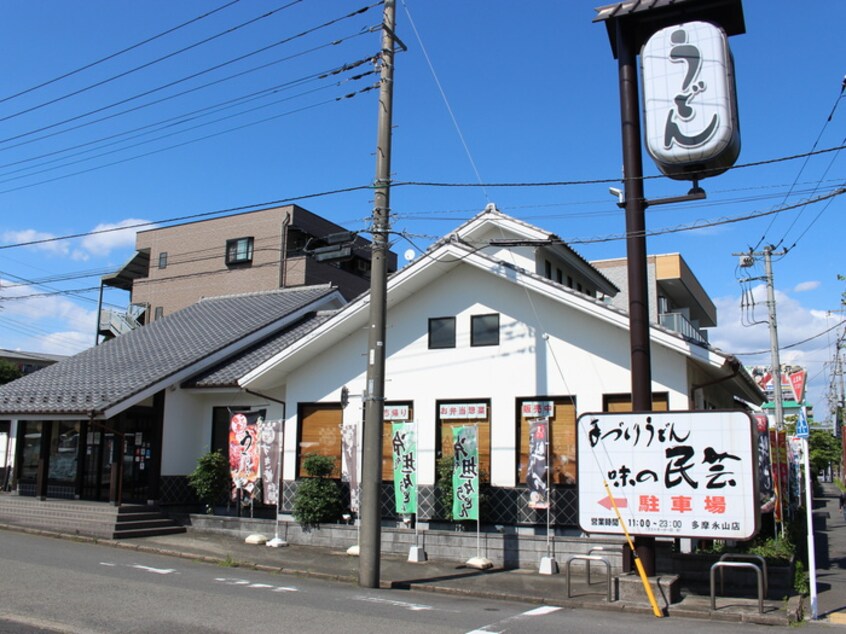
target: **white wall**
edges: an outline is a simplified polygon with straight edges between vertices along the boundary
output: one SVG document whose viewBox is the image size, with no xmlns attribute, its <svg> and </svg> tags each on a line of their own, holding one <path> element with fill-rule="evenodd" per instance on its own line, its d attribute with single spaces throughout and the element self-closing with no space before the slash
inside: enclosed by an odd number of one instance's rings
<svg viewBox="0 0 846 634">
<path fill-rule="evenodd" d="M 470 266 L 459 266 L 410 298 L 392 308 L 387 321 L 387 354 L 385 396 L 388 401 L 412 401 L 419 427 L 419 483 L 433 485 L 435 477 L 436 403 L 438 399 L 491 399 L 492 483 L 499 486 L 514 486 L 516 476 L 515 442 L 516 398 L 540 396 L 575 396 L 578 412 L 601 411 L 603 393 L 630 393 L 629 358 L 629 332 L 534 294 L 530 298 L 523 289 Z M 287 376 L 289 427 L 294 426 L 298 402 L 339 402 L 341 386 L 346 385 L 352 397 L 344 415 L 346 420 L 361 416 L 360 400 L 353 400 L 365 390 L 367 333 L 364 327 L 341 343 L 330 348 Z M 670 407 L 687 408 L 687 370 L 684 356 L 653 346 L 654 391 L 670 392 Z M 500 346 L 470 347 L 470 315 L 500 313 Z M 444 350 L 428 350 L 428 318 L 456 315 L 456 348 Z M 286 478 L 292 478 L 296 447 L 286 442 Z"/>
<path fill-rule="evenodd" d="M 260 407 L 267 410 L 266 419 L 283 419 L 283 406 L 279 403 L 239 391 L 215 392 L 200 390 L 185 390 L 178 388 L 166 391 L 164 414 L 162 457 L 162 475 L 185 475 L 193 471 L 199 457 L 210 450 L 212 427 L 212 412 L 214 407 L 233 407 L 237 406 Z M 279 400 L 285 399 L 273 396 Z"/>
</svg>

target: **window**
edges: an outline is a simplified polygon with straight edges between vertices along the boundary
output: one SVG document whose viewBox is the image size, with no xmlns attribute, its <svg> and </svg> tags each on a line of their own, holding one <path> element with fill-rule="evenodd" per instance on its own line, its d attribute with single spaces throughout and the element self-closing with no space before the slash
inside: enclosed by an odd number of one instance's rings
<svg viewBox="0 0 846 634">
<path fill-rule="evenodd" d="M 167 252 L 161 252 L 159 255 L 158 267 L 159 269 L 163 269 L 167 268 L 167 264 L 168 256 Z"/>
<path fill-rule="evenodd" d="M 253 257 L 253 245 L 254 239 L 251 237 L 246 237 L 226 241 L 226 264 L 238 264 L 251 262 Z"/>
<path fill-rule="evenodd" d="M 228 460 L 229 452 L 229 439 L 230 421 L 233 414 L 240 411 L 249 411 L 249 406 L 235 406 L 231 407 L 212 407 L 212 433 L 210 449 L 213 452 L 220 450 L 224 457 Z"/>
<path fill-rule="evenodd" d="M 323 404 L 319 405 L 301 405 L 299 413 L 299 440 L 297 452 L 297 478 L 307 477 L 303 464 L 304 457 L 310 454 L 316 454 L 331 457 L 334 461 L 334 469 L 331 477 L 336 478 L 340 477 L 341 471 L 342 451 L 341 428 L 343 420 L 343 411 L 340 405 Z"/>
<path fill-rule="evenodd" d="M 563 283 L 563 273 L 561 269 L 560 268 L 556 268 L 556 281 L 559 285 Z"/>
<path fill-rule="evenodd" d="M 394 476 L 393 465 L 393 423 L 410 422 L 414 421 L 413 410 L 413 403 L 409 401 L 391 401 L 385 403 L 385 410 L 383 435 L 382 476 L 382 481 L 393 481 Z M 407 417 L 404 421 L 402 417 L 398 417 L 400 413 L 407 410 Z"/>
<path fill-rule="evenodd" d="M 488 315 L 473 315 L 471 318 L 471 346 L 490 346 L 499 344 L 499 332 L 500 318 L 499 314 L 490 314 Z"/>
<path fill-rule="evenodd" d="M 437 349 L 454 348 L 456 344 L 455 325 L 455 317 L 441 317 L 439 318 L 430 318 L 428 329 L 428 345 L 429 349 Z"/>
<path fill-rule="evenodd" d="M 567 276 L 567 287 L 572 288 L 573 286 L 573 280 L 572 276 Z"/>
<path fill-rule="evenodd" d="M 490 402 L 485 400 L 483 401 L 464 401 L 460 403 L 453 403 L 449 401 L 437 401 L 438 412 L 441 412 L 445 407 L 449 410 L 443 415 L 439 414 L 437 429 L 438 458 L 449 457 L 454 458 L 454 443 L 453 428 L 467 426 L 476 426 L 479 460 L 479 483 L 489 483 L 491 475 L 491 453 Z M 460 414 L 455 413 L 456 409 L 466 408 L 484 406 L 486 414 L 484 418 L 471 417 L 465 418 L 459 418 Z"/>
<path fill-rule="evenodd" d="M 48 479 L 52 481 L 72 483 L 77 479 L 77 464 L 80 422 L 53 422 L 50 434 L 50 449 Z"/>
<path fill-rule="evenodd" d="M 626 413 L 632 411 L 632 399 L 631 394 L 607 394 L 603 396 L 603 411 L 611 413 L 621 412 Z M 665 392 L 652 394 L 652 411 L 669 411 L 668 400 L 669 402 L 669 394 Z"/>
<path fill-rule="evenodd" d="M 545 260 L 545 277 L 548 279 L 552 279 L 552 265 L 550 261 L 549 260 Z"/>
<path fill-rule="evenodd" d="M 550 452 L 550 483 L 572 485 L 576 483 L 577 468 L 576 443 L 576 411 L 574 399 L 567 397 L 546 398 L 539 397 L 517 401 L 520 409 L 525 401 L 551 401 L 553 405 L 553 414 L 548 417 Z M 528 467 L 530 418 L 521 415 L 519 425 L 519 448 L 520 446 L 518 481 L 525 484 Z"/>
<path fill-rule="evenodd" d="M 154 308 L 154 320 L 157 320 L 163 317 L 163 306 L 159 306 Z"/>
<path fill-rule="evenodd" d="M 19 440 L 20 454 L 18 468 L 18 476 L 21 480 L 28 481 L 35 481 L 37 473 L 41 449 L 42 434 L 43 422 L 26 421 L 19 424 L 19 438 L 23 439 L 22 444 Z"/>
</svg>

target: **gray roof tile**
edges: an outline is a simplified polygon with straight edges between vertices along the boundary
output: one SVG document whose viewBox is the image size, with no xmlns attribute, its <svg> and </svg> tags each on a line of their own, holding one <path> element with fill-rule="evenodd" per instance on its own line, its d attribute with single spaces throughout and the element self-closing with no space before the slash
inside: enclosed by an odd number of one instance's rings
<svg viewBox="0 0 846 634">
<path fill-rule="evenodd" d="M 300 309 L 334 292 L 332 286 L 324 285 L 206 299 L 142 327 L 0 387 L 0 415 L 80 415 L 97 414 L 186 369 L 256 333 Z"/>
</svg>

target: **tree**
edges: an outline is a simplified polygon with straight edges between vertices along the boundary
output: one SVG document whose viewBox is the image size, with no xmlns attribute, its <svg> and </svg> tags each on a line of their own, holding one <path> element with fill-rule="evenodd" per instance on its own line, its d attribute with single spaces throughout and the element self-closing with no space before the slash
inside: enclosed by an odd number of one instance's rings
<svg viewBox="0 0 846 634">
<path fill-rule="evenodd" d="M 841 441 L 828 431 L 822 430 L 811 430 L 808 441 L 809 443 L 809 459 L 810 465 L 814 473 L 818 473 L 823 470 L 827 469 L 830 464 L 839 465 L 841 457 Z"/>
<path fill-rule="evenodd" d="M 0 360 L 0 385 L 8 383 L 23 376 L 23 374 L 17 366 L 6 360 Z"/>
<path fill-rule="evenodd" d="M 195 469 L 188 477 L 189 486 L 194 490 L 198 498 L 205 506 L 207 513 L 213 513 L 214 506 L 226 493 L 230 487 L 230 477 L 228 461 L 218 449 L 217 451 L 207 453 L 199 458 Z"/>
<path fill-rule="evenodd" d="M 335 462 L 332 457 L 315 454 L 309 454 L 303 458 L 303 467 L 309 477 L 300 481 L 294 496 L 293 511 L 294 518 L 301 524 L 305 526 L 315 526 L 321 523 L 337 521 L 341 517 L 342 505 L 340 491 L 336 482 L 329 478 L 335 467 Z"/>
</svg>

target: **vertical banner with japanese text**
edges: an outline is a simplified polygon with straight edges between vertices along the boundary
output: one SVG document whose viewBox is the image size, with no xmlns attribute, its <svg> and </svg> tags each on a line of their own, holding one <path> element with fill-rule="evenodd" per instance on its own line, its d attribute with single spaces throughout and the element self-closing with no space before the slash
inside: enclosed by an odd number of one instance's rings
<svg viewBox="0 0 846 634">
<path fill-rule="evenodd" d="M 267 504 L 279 504 L 279 490 L 281 475 L 281 450 L 283 439 L 283 420 L 266 420 L 259 423 L 260 478 L 263 486 L 263 501 Z"/>
<path fill-rule="evenodd" d="M 395 494 L 395 509 L 398 514 L 413 514 L 417 512 L 417 452 L 415 428 L 414 423 L 392 423 L 392 439 L 393 471 Z"/>
<path fill-rule="evenodd" d="M 353 422 L 345 422 L 341 428 L 341 435 L 343 459 L 343 467 L 345 470 L 345 478 L 349 484 L 350 492 L 350 510 L 356 514 L 359 510 L 359 485 L 358 468 L 357 445 L 357 425 Z"/>
<path fill-rule="evenodd" d="M 454 452 L 453 475 L 453 505 L 452 514 L 454 520 L 479 520 L 479 458 L 476 426 L 461 426 L 453 428 L 453 448 Z"/>
<path fill-rule="evenodd" d="M 529 507 L 535 509 L 549 509 L 548 468 L 548 434 L 549 426 L 547 418 L 531 419 L 529 426 L 529 452 L 526 479 L 529 495 Z"/>
<path fill-rule="evenodd" d="M 264 421 L 266 410 L 262 409 L 250 412 L 235 412 L 230 419 L 229 448 L 229 454 L 230 472 L 233 483 L 232 499 L 237 499 L 239 490 L 243 500 L 252 498 L 254 494 L 259 470 L 259 459 L 258 436 L 259 423 Z"/>
</svg>

